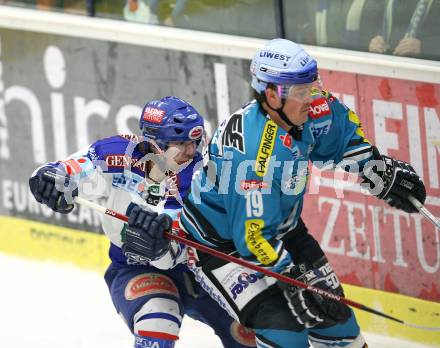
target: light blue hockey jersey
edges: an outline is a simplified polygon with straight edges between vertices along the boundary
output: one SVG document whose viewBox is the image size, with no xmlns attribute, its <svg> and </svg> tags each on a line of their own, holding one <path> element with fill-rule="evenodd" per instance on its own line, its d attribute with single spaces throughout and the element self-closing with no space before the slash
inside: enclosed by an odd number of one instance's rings
<svg viewBox="0 0 440 348">
<path fill-rule="evenodd" d="M 365 138 L 357 115 L 329 93 L 322 91 L 314 91 L 308 119 L 303 128 L 301 141 L 296 141 L 283 129 L 273 122 L 255 100 L 232 115 L 220 125 L 214 135 L 204 156 L 204 167 L 193 179 L 191 191 L 185 202 L 180 221 L 181 227 L 201 243 L 228 252 L 238 251 L 240 256 L 256 264 L 278 270 L 291 262 L 290 256 L 284 248 L 281 238 L 296 226 L 302 210 L 305 191 L 309 174 L 309 163 L 320 164 L 332 161 L 337 164 L 343 160 L 352 161 L 361 171 L 365 162 L 372 158 L 372 146 Z"/>
</svg>

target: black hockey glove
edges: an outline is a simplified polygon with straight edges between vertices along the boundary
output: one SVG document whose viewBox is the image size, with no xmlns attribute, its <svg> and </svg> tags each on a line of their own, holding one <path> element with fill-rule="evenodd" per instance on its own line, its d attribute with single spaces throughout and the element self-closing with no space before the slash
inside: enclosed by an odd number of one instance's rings
<svg viewBox="0 0 440 348">
<path fill-rule="evenodd" d="M 384 155 L 379 155 L 377 149 L 375 149 L 375 158 L 383 161 L 383 165 L 380 161 L 374 165 L 367 164 L 364 168 L 364 183 L 367 183 L 367 189 L 378 198 L 386 201 L 391 206 L 409 213 L 413 213 L 418 211 L 409 200 L 408 197 L 412 195 L 423 204 L 426 199 L 426 190 L 424 184 L 411 165 L 403 161 L 397 160 Z"/>
<path fill-rule="evenodd" d="M 73 198 L 78 195 L 78 190 L 76 186 L 74 188 L 69 175 L 67 174 L 59 168 L 47 167 L 41 167 L 34 176 L 29 179 L 29 183 L 30 189 L 36 200 L 40 203 L 46 204 L 49 207 L 56 212 L 66 214 L 71 212 L 74 209 Z"/>
<path fill-rule="evenodd" d="M 131 211 L 128 218 L 128 226 L 125 231 L 124 243 L 122 249 L 127 258 L 134 263 L 141 264 L 146 264 L 151 261 L 159 259 L 169 250 L 170 244 L 170 240 L 165 237 L 164 232 L 170 230 L 172 225 L 172 218 L 165 214 L 159 214 L 147 211 L 136 205 Z"/>
<path fill-rule="evenodd" d="M 332 300 L 327 299 L 320 295 L 294 286 L 279 282 L 278 284 L 282 288 L 290 309 L 297 322 L 307 328 L 315 327 L 320 328 L 330 327 L 336 324 L 345 322 L 351 315 L 351 311 L 345 304 Z M 309 267 L 304 263 L 295 265 L 282 274 L 285 275 L 339 296 L 344 296 L 343 290 L 336 275 L 327 260 L 324 256 L 311 267 Z"/>
</svg>

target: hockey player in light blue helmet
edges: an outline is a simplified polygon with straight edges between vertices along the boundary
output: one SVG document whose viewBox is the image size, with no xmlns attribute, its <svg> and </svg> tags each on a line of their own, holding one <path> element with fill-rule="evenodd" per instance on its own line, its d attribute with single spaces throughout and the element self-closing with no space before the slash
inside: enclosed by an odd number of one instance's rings
<svg viewBox="0 0 440 348">
<path fill-rule="evenodd" d="M 358 116 L 328 92 L 321 89 L 316 61 L 299 46 L 287 40 L 276 39 L 270 41 L 257 52 L 251 63 L 252 83 L 256 98 L 223 121 L 213 135 L 203 159 L 204 167 L 192 178 L 191 190 L 184 202 L 179 225 L 188 234 L 188 238 L 226 253 L 243 258 L 254 264 L 296 279 L 339 296 L 344 296 L 342 285 L 319 244 L 308 230 L 301 216 L 309 176 L 308 169 L 310 164 L 345 164 L 340 167 L 348 170 L 353 166 L 373 195 L 408 213 L 416 211 L 408 199 L 411 194 L 424 203 L 426 195 L 423 183 L 410 165 L 383 155 L 365 138 Z M 333 347 L 363 348 L 367 345 L 352 310 L 341 302 L 327 299 L 316 293 L 285 284 L 241 266 L 219 260 L 210 255 L 188 247 L 188 266 L 196 275 L 196 279 L 225 310 L 247 327 L 255 330 L 257 347 L 306 348 L 311 344 L 315 348 Z M 374 160 L 376 167 L 369 166 L 369 160 Z"/>
<path fill-rule="evenodd" d="M 256 93 L 255 97 L 260 103 L 264 103 L 268 108 L 276 112 L 281 120 L 290 128 L 289 133 L 296 139 L 300 140 L 303 125 L 307 118 L 311 101 L 311 92 L 312 88 L 319 87 L 320 84 L 316 60 L 311 57 L 302 47 L 293 42 L 283 39 L 275 39 L 270 41 L 254 55 L 250 68 L 252 76 L 252 87 Z M 292 101 L 287 103 L 288 99 Z"/>
<path fill-rule="evenodd" d="M 206 171 L 193 181 L 192 190 L 185 203 L 180 220 L 182 228 L 198 241 L 228 252 L 237 252 L 242 257 L 259 265 L 311 284 L 340 296 L 344 294 L 341 284 L 321 248 L 300 218 L 307 179 L 307 165 L 309 160 L 320 159 L 330 160 L 339 149 L 361 151 L 370 156 L 372 145 L 356 134 L 359 124 L 346 125 L 349 120 L 346 109 L 338 102 L 333 111 L 327 92 L 321 91 L 317 63 L 302 47 L 288 40 L 274 39 L 257 51 L 250 65 L 255 100 L 236 112 L 217 129 L 209 146 L 209 158 L 218 168 L 214 189 L 203 193 L 203 185 L 210 179 Z M 218 262 L 212 267 L 213 259 L 201 254 L 196 270 L 204 282 L 213 284 L 224 303 L 232 305 L 228 309 L 238 317 L 241 323 L 255 330 L 257 347 L 307 348 L 311 341 L 314 347 L 340 347 L 363 348 L 366 344 L 352 311 L 345 305 L 279 282 L 267 277 L 258 277 L 253 271 Z M 243 192 L 236 189 L 237 183 L 222 188 L 224 166 L 230 168 L 230 180 L 238 180 Z M 344 121 L 334 125 L 335 133 L 325 139 L 336 113 L 343 114 Z M 244 174 L 240 169 L 245 162 L 256 163 Z M 346 145 L 353 136 L 356 145 Z M 323 140 L 323 146 L 319 146 L 319 140 Z M 272 165 L 277 160 L 280 166 Z"/>
</svg>

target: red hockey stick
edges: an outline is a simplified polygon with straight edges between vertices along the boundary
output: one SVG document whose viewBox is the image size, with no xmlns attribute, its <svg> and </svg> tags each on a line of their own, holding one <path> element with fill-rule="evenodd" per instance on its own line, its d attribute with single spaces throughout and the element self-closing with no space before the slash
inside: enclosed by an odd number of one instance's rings
<svg viewBox="0 0 440 348">
<path fill-rule="evenodd" d="M 269 276 L 286 283 L 318 294 L 329 299 L 340 302 L 355 308 L 372 313 L 410 327 L 425 330 L 436 331 L 440 331 L 440 327 L 428 327 L 409 323 L 354 301 L 325 291 L 319 288 L 314 287 L 294 279 L 253 264 L 242 259 L 231 256 L 196 242 L 192 241 L 180 236 L 166 232 L 166 237 L 192 247 L 203 252 L 213 255 L 221 259 L 238 264 Z M 128 222 L 128 217 L 124 215 L 87 200 L 80 197 L 75 197 L 74 201 L 79 204 L 86 206 L 92 209 L 126 222 Z"/>
</svg>

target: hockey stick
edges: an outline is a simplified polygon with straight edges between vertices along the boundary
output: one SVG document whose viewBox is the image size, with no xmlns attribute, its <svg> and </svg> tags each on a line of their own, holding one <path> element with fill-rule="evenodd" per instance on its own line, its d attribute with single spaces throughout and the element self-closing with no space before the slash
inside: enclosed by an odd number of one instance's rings
<svg viewBox="0 0 440 348">
<path fill-rule="evenodd" d="M 408 198 L 409 200 L 419 212 L 434 224 L 434 226 L 440 229 L 440 220 L 433 215 L 423 204 L 414 197 L 410 195 Z"/>
<path fill-rule="evenodd" d="M 425 330 L 434 331 L 440 331 L 440 327 L 429 327 L 410 323 L 386 314 L 349 299 L 327 292 L 321 289 L 304 283 L 297 280 L 261 267 L 239 258 L 234 257 L 180 236 L 166 232 L 165 234 L 168 239 L 176 241 L 201 251 L 215 256 L 226 261 L 235 263 L 274 278 L 285 283 L 316 293 L 331 300 L 343 303 L 350 306 L 388 319 L 409 327 Z M 128 217 L 124 215 L 77 196 L 73 199 L 77 203 L 88 207 L 92 209 L 123 221 L 128 222 Z"/>
</svg>

